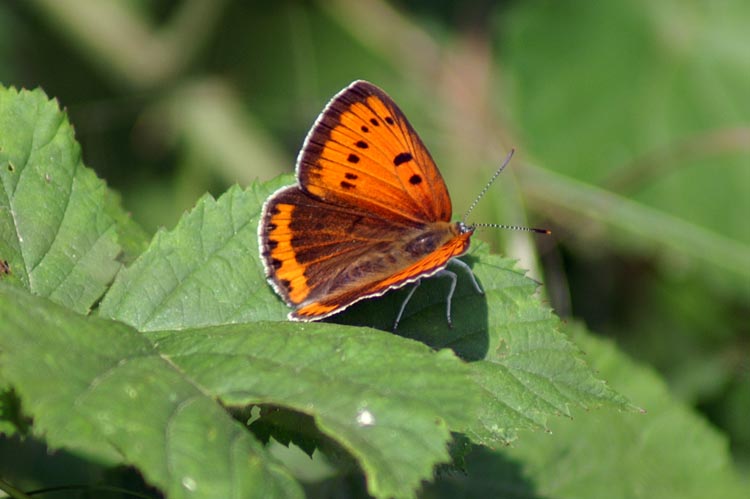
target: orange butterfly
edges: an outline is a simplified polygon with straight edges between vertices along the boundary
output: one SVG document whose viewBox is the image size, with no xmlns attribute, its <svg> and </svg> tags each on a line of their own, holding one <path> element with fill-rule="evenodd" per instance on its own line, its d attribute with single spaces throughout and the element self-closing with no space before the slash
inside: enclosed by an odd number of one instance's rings
<svg viewBox="0 0 750 499">
<path fill-rule="evenodd" d="M 318 320 L 339 312 L 361 300 L 377 296 L 410 283 L 417 283 L 403 303 L 394 324 L 395 331 L 407 303 L 423 278 L 438 275 L 451 277 L 451 285 L 447 299 L 447 318 L 450 326 L 451 301 L 456 285 L 456 275 L 444 268 L 452 261 L 467 269 L 477 292 L 483 293 L 468 265 L 456 258 L 467 251 L 475 226 L 452 221 L 451 200 L 442 177 L 428 151 L 402 112 L 385 92 L 367 81 L 355 81 L 331 100 L 313 125 L 298 156 L 296 171 L 298 184 L 282 188 L 271 195 L 264 205 L 259 226 L 259 245 L 268 280 L 276 291 L 293 310 L 288 317 L 293 320 Z"/>
</svg>

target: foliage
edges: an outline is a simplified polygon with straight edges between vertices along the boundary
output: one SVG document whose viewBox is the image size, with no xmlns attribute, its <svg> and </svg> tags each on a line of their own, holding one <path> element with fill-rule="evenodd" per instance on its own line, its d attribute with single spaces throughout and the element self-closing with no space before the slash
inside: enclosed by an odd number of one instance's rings
<svg viewBox="0 0 750 499">
<path fill-rule="evenodd" d="M 262 6 L 241 2 L 93 2 L 36 0 L 0 4 L 0 319 L 0 488 L 10 493 L 70 486 L 84 496 L 207 497 L 234 496 L 517 497 L 745 497 L 747 487 L 736 470 L 750 463 L 747 303 L 750 296 L 748 128 L 747 4 L 737 0 L 708 5 L 698 2 L 517 2 L 456 5 L 430 2 L 279 2 Z M 522 233 L 483 232 L 521 262 L 493 255 L 489 245 L 475 241 L 466 260 L 486 292 L 479 296 L 461 273 L 453 305 L 453 329 L 444 324 L 446 282 L 433 278 L 419 287 L 396 334 L 388 332 L 406 289 L 361 303 L 326 323 L 288 323 L 286 308 L 265 283 L 257 252 L 256 221 L 266 195 L 294 178 L 254 182 L 292 170 L 294 154 L 312 120 L 332 93 L 358 77 L 378 83 L 400 103 L 441 166 L 458 215 L 481 188 L 491 166 L 512 146 L 518 150 L 513 164 L 471 217 L 482 222 L 518 223 L 526 217 L 553 229 L 554 237 L 533 241 Z M 561 321 L 574 316 L 613 339 L 600 340 L 575 320 Z"/>
</svg>

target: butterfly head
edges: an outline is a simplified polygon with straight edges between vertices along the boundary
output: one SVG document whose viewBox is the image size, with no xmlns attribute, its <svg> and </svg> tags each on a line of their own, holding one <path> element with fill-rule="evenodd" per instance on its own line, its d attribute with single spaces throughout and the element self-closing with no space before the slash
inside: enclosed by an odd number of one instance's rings
<svg viewBox="0 0 750 499">
<path fill-rule="evenodd" d="M 458 221 L 457 223 L 456 221 L 456 230 L 458 234 L 467 234 L 472 235 L 475 230 L 477 226 L 475 225 L 477 224 L 471 224 L 467 225 L 466 223 L 462 221 Z"/>
</svg>

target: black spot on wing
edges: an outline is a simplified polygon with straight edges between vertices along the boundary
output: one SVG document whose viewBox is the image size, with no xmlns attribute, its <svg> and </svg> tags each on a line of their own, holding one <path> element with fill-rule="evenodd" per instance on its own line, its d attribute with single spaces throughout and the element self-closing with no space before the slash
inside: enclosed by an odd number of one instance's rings
<svg viewBox="0 0 750 499">
<path fill-rule="evenodd" d="M 404 163 L 412 160 L 413 156 L 408 152 L 402 152 L 395 156 L 393 160 L 393 163 L 395 166 L 399 166 Z"/>
</svg>

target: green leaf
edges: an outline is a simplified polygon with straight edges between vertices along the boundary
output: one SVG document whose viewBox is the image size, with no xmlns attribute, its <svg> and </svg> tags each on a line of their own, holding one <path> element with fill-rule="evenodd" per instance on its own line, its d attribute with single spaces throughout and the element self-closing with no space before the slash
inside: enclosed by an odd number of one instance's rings
<svg viewBox="0 0 750 499">
<path fill-rule="evenodd" d="M 148 339 L 125 325 L 93 317 L 83 317 L 43 299 L 32 297 L 19 289 L 0 283 L 0 323 L 4 324 L 0 344 L 2 377 L 12 384 L 22 400 L 25 411 L 34 418 L 33 433 L 45 438 L 51 448 L 67 448 L 107 464 L 128 464 L 136 466 L 150 482 L 164 490 L 171 497 L 292 497 L 301 495 L 299 488 L 268 456 L 263 448 L 243 427 L 228 416 L 221 406 L 167 359 L 163 358 Z"/>
<path fill-rule="evenodd" d="M 106 208 L 107 189 L 104 183 L 82 164 L 80 149 L 74 138 L 73 129 L 55 101 L 49 101 L 42 91 L 19 91 L 0 87 L 0 236 L 0 260 L 7 261 L 12 280 L 38 295 L 46 297 L 84 314 L 101 295 L 119 268 L 116 258 L 120 250 L 116 240 L 116 224 Z"/>
<path fill-rule="evenodd" d="M 149 333 L 165 357 L 209 393 L 220 398 L 225 405 L 240 406 L 261 403 L 287 407 L 312 416 L 319 429 L 334 440 L 356 458 L 366 475 L 369 493 L 377 497 L 412 497 L 421 481 L 429 479 L 435 464 L 449 461 L 447 446 L 451 430 L 461 430 L 471 425 L 479 405 L 480 392 L 472 382 L 469 369 L 448 350 L 436 352 L 424 345 L 375 330 L 322 324 L 278 323 L 227 326 L 186 331 Z"/>
<path fill-rule="evenodd" d="M 644 404 L 647 412 L 641 413 L 606 411 L 590 412 L 574 409 L 572 420 L 550 421 L 549 433 L 525 433 L 518 445 L 498 451 L 477 448 L 466 459 L 467 475 L 447 477 L 428 489 L 426 497 L 529 497 L 613 498 L 656 497 L 703 498 L 707 497 L 738 498 L 747 496 L 747 491 L 732 465 L 726 439 L 686 405 L 671 396 L 663 380 L 650 369 L 639 364 L 619 352 L 612 343 L 592 336 L 581 327 L 571 326 L 566 329 L 584 350 L 593 366 L 619 390 Z"/>
<path fill-rule="evenodd" d="M 461 268 L 448 266 L 460 274 L 452 304 L 453 328 L 447 328 L 445 312 L 448 283 L 434 278 L 419 287 L 407 307 L 397 333 L 421 341 L 435 348 L 451 348 L 461 357 L 469 361 L 475 382 L 483 389 L 482 407 L 477 418 L 466 431 L 474 442 L 491 446 L 504 445 L 515 438 L 518 429 L 545 428 L 549 416 L 570 416 L 570 408 L 575 406 L 587 408 L 607 406 L 631 411 L 637 409 L 597 377 L 584 361 L 580 351 L 560 329 L 561 321 L 540 300 L 537 294 L 538 284 L 516 268 L 514 260 L 489 254 L 485 245 L 474 245 L 465 260 L 470 263 L 485 294 L 477 293 Z M 378 300 L 357 305 L 338 320 L 362 325 L 367 324 L 385 328 L 391 324 L 408 290 L 402 290 Z"/>
<path fill-rule="evenodd" d="M 595 377 L 566 336 L 556 331 L 560 321 L 536 297 L 537 284 L 515 268 L 513 261 L 489 255 L 486 250 L 474 248 L 467 260 L 473 263 L 486 294 L 477 294 L 466 275 L 461 274 L 452 307 L 454 328 L 448 329 L 445 317 L 447 282 L 436 279 L 427 280 L 410 302 L 399 329 L 399 334 L 421 341 L 435 348 L 452 348 L 464 359 L 474 361 L 470 366 L 475 381 L 485 393 L 479 417 L 461 429 L 476 441 L 490 445 L 506 444 L 519 428 L 543 427 L 548 415 L 569 414 L 569 405 L 629 407 L 627 402 Z M 248 191 L 233 188 L 216 201 L 206 196 L 172 231 L 160 233 L 147 251 L 128 269 L 122 272 L 101 305 L 102 313 L 147 331 L 162 328 L 181 329 L 212 324 L 268 319 L 285 321 L 288 310 L 265 282 L 263 269 L 258 257 L 256 227 L 262 201 L 287 179 L 283 178 L 265 186 L 254 186 Z M 387 295 L 381 299 L 362 302 L 334 319 L 339 322 L 389 330 L 408 288 Z M 270 325 L 260 325 L 257 329 L 265 331 Z"/>
<path fill-rule="evenodd" d="M 265 282 L 257 245 L 257 222 L 263 200 L 289 179 L 284 178 L 244 191 L 235 186 L 216 201 L 206 195 L 172 232 L 160 232 L 146 252 L 129 268 L 121 272 L 100 307 L 101 313 L 149 331 L 167 328 L 182 329 L 208 325 L 275 319 L 284 324 L 258 323 L 252 326 L 253 335 L 239 335 L 247 326 L 226 329 L 190 331 L 159 340 L 160 349 L 214 395 L 219 396 L 225 404 L 273 403 L 313 415 L 320 429 L 348 450 L 360 463 L 367 476 L 369 492 L 380 497 L 409 497 L 422 480 L 428 479 L 435 464 L 449 459 L 446 447 L 450 430 L 459 431 L 469 426 L 480 395 L 464 367 L 446 352 L 430 356 L 426 347 L 377 331 L 338 328 L 323 324 L 305 325 L 286 323 L 287 308 Z M 254 377 L 258 387 L 241 389 L 231 383 L 245 383 Z M 371 414 L 377 419 L 374 425 L 357 423 L 357 416 L 366 421 Z"/>
<path fill-rule="evenodd" d="M 286 306 L 271 293 L 265 281 L 257 243 L 257 224 L 263 200 L 284 181 L 280 179 L 271 184 L 255 185 L 245 191 L 235 186 L 215 201 L 209 194 L 200 199 L 195 208 L 185 215 L 174 230 L 158 232 L 148 249 L 127 269 L 121 271 L 99 307 L 102 315 L 124 321 L 142 331 L 173 329 L 262 320 L 285 317 Z"/>
<path fill-rule="evenodd" d="M 0 287 L 0 320 L 9 327 L 0 342 L 4 354 L 1 375 L 15 386 L 29 414 L 35 418 L 34 432 L 44 433 L 51 448 L 65 447 L 113 464 L 120 462 L 136 465 L 152 483 L 174 493 L 187 483 L 217 491 L 246 490 L 229 473 L 241 465 L 234 460 L 245 454 L 257 454 L 252 461 L 263 469 L 271 467 L 248 432 L 233 422 L 211 398 L 218 397 L 224 405 L 269 404 L 291 408 L 312 416 L 318 428 L 356 458 L 366 474 L 370 493 L 378 497 L 412 497 L 422 481 L 430 478 L 435 464 L 449 461 L 450 429 L 459 430 L 468 426 L 476 413 L 480 395 L 465 364 L 447 350 L 435 352 L 425 345 L 378 331 L 322 324 L 264 323 L 149 333 L 151 340 L 118 323 L 92 317 L 84 318 L 6 286 Z"/>
<path fill-rule="evenodd" d="M 636 410 L 627 399 L 613 390 L 597 377 L 584 360 L 580 351 L 561 330 L 561 321 L 549 308 L 541 303 L 536 293 L 537 285 L 516 269 L 511 268 L 508 261 L 488 255 L 482 259 L 476 270 L 493 305 L 489 309 L 489 330 L 497 333 L 491 336 L 484 362 L 474 363 L 476 380 L 487 392 L 486 403 L 480 417 L 481 423 L 470 436 L 477 442 L 493 445 L 503 444 L 515 436 L 515 430 L 523 428 L 545 428 L 550 415 L 570 416 L 571 407 L 587 408 L 608 406 L 624 410 Z"/>
</svg>

